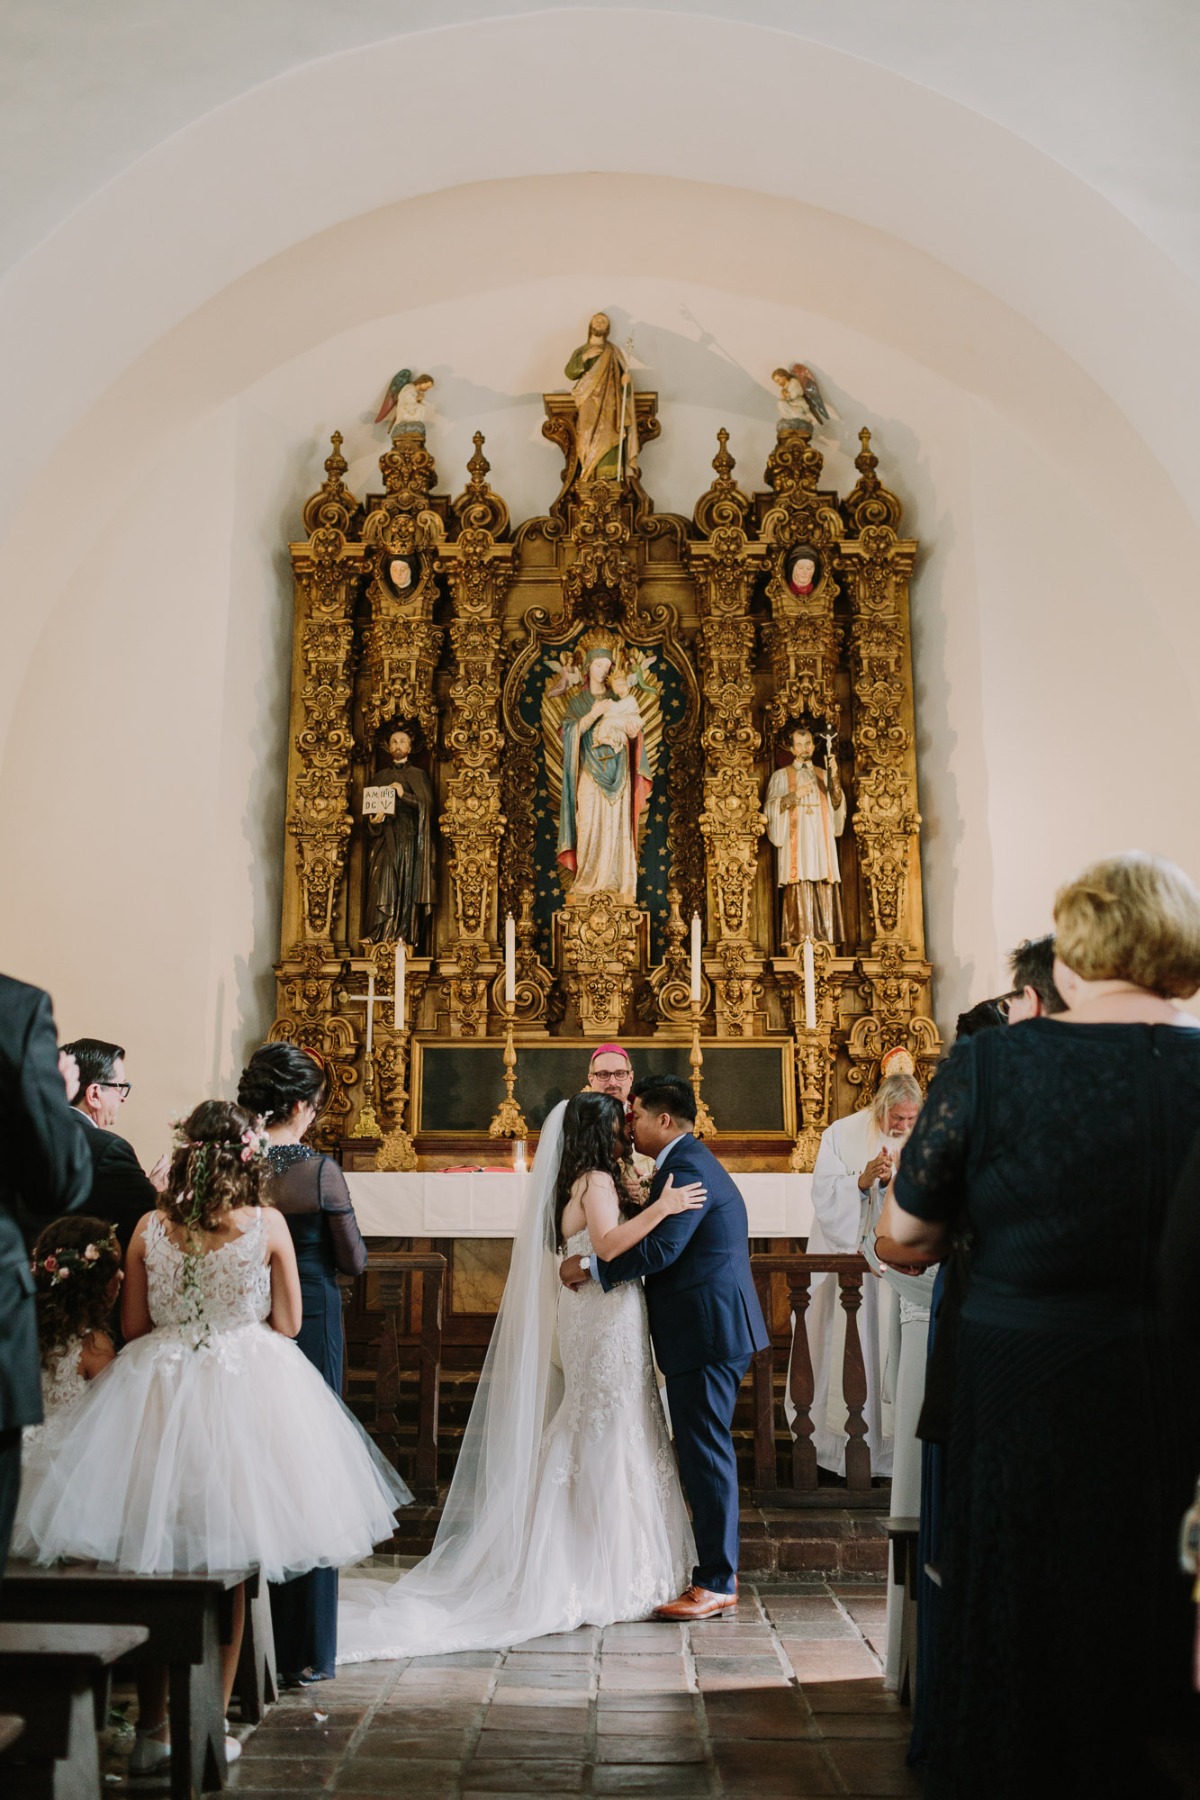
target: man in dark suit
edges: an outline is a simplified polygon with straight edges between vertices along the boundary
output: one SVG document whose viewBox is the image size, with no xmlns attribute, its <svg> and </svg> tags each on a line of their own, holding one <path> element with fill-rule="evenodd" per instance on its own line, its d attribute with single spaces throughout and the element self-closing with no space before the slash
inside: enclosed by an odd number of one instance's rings
<svg viewBox="0 0 1200 1800">
<path fill-rule="evenodd" d="M 131 1144 L 112 1129 L 132 1086 L 125 1077 L 123 1046 L 85 1037 L 63 1047 L 74 1058 L 79 1070 L 79 1089 L 74 1101 L 75 1117 L 92 1165 L 92 1185 L 88 1212 L 115 1225 L 124 1257 L 138 1220 L 157 1205 L 157 1188 L 141 1167 Z"/>
<path fill-rule="evenodd" d="M 700 1181 L 706 1190 L 703 1207 L 672 1216 L 634 1247 L 606 1264 L 595 1257 L 567 1257 L 559 1273 L 567 1287 L 597 1278 L 606 1291 L 617 1283 L 643 1276 L 655 1357 L 664 1376 L 683 1485 L 691 1508 L 698 1555 L 691 1585 L 680 1598 L 656 1610 L 661 1619 L 690 1620 L 723 1614 L 736 1608 L 739 1519 L 736 1457 L 731 1428 L 738 1390 L 753 1353 L 767 1346 L 768 1336 L 750 1270 L 747 1215 L 740 1191 L 716 1158 L 692 1133 L 697 1109 L 690 1084 L 674 1075 L 645 1078 L 635 1086 L 632 1117 L 636 1146 L 658 1164 L 648 1197 L 656 1200 L 670 1174 L 675 1186 Z"/>
<path fill-rule="evenodd" d="M 17 1222 L 18 1206 L 39 1225 L 84 1205 L 92 1182 L 90 1159 L 72 1120 L 68 1098 L 78 1077 L 72 1063 L 59 1055 L 50 998 L 44 991 L 0 975 L 0 1359 L 0 1571 L 8 1551 L 20 1480 L 21 1429 L 42 1419 L 40 1366 L 33 1279 L 24 1238 Z"/>
</svg>

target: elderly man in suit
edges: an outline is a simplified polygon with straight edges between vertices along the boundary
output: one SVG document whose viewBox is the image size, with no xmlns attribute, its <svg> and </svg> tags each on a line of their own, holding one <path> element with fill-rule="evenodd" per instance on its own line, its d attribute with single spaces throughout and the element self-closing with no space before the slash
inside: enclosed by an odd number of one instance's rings
<svg viewBox="0 0 1200 1800">
<path fill-rule="evenodd" d="M 18 1206 L 39 1224 L 83 1206 L 91 1186 L 91 1161 L 70 1116 L 69 1098 L 78 1079 L 71 1059 L 59 1056 L 50 997 L 40 989 L 0 975 L 0 1193 L 0 1570 L 7 1554 L 19 1487 L 22 1426 L 39 1423 L 42 1417 L 39 1354 L 33 1280 L 24 1238 L 17 1220 Z"/>
<path fill-rule="evenodd" d="M 658 1618 L 693 1621 L 736 1609 L 739 1530 L 737 1471 L 731 1426 L 738 1391 L 752 1356 L 769 1342 L 750 1267 L 746 1209 L 738 1188 L 711 1152 L 694 1137 L 695 1101 L 691 1084 L 673 1075 L 646 1077 L 634 1087 L 632 1120 L 636 1146 L 657 1164 L 648 1200 L 656 1200 L 670 1174 L 675 1185 L 700 1181 L 706 1190 L 703 1207 L 671 1217 L 630 1250 L 606 1263 L 591 1256 L 566 1258 L 559 1273 L 568 1287 L 596 1278 L 606 1290 L 620 1282 L 643 1277 L 655 1358 L 664 1376 L 683 1485 L 692 1511 L 698 1558 L 691 1583 L 680 1598 L 657 1609 Z"/>
<path fill-rule="evenodd" d="M 121 1045 L 83 1037 L 63 1047 L 74 1058 L 79 1070 L 79 1089 L 73 1104 L 93 1170 L 89 1212 L 115 1225 L 124 1256 L 139 1219 L 156 1207 L 158 1190 L 165 1182 L 167 1157 L 161 1159 L 149 1176 L 143 1171 L 131 1144 L 113 1129 L 131 1089 L 124 1066 L 125 1050 Z"/>
</svg>

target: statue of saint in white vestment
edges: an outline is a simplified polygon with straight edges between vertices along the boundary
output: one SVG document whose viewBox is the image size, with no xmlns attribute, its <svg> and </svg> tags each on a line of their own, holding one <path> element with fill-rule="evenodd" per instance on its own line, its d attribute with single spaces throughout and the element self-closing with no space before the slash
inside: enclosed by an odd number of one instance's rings
<svg viewBox="0 0 1200 1800">
<path fill-rule="evenodd" d="M 844 939 L 837 841 L 845 826 L 846 806 L 834 756 L 829 756 L 827 770 L 813 765 L 814 738 L 809 730 L 799 727 L 791 733 L 792 763 L 774 774 L 768 788 L 765 805 L 770 840 L 777 850 L 777 879 L 783 895 L 781 938 L 784 947 L 793 948 L 808 938 L 838 944 Z"/>
</svg>

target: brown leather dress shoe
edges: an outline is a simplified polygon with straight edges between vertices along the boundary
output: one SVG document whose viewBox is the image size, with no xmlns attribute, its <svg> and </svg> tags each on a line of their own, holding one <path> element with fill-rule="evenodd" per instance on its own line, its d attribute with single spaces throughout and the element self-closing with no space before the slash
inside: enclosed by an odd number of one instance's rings
<svg viewBox="0 0 1200 1800">
<path fill-rule="evenodd" d="M 738 1598 L 737 1593 L 725 1594 L 712 1591 L 693 1585 L 688 1587 L 678 1599 L 656 1608 L 654 1616 L 659 1619 L 678 1622 L 698 1620 L 736 1612 Z"/>
</svg>

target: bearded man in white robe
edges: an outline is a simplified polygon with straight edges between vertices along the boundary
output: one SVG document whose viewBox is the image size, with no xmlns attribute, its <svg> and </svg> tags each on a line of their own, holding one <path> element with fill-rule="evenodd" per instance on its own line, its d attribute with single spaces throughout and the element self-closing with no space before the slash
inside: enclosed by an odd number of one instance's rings
<svg viewBox="0 0 1200 1800">
<path fill-rule="evenodd" d="M 922 1089 L 913 1074 L 886 1074 L 870 1106 L 834 1122 L 823 1133 L 814 1169 L 811 1193 L 814 1218 L 807 1250 L 812 1255 L 858 1254 L 875 1228 L 899 1150 L 910 1133 L 922 1103 Z M 806 1325 L 814 1378 L 813 1442 L 819 1466 L 839 1475 L 845 1474 L 846 1409 L 842 1388 L 842 1365 L 846 1315 L 840 1303 L 837 1277 L 831 1273 L 813 1276 Z M 864 1279 L 862 1304 L 857 1316 L 868 1390 L 864 1411 L 873 1477 L 892 1474 L 893 1438 L 883 1399 L 885 1367 L 899 1352 L 899 1299 L 894 1289 L 869 1273 Z"/>
</svg>

